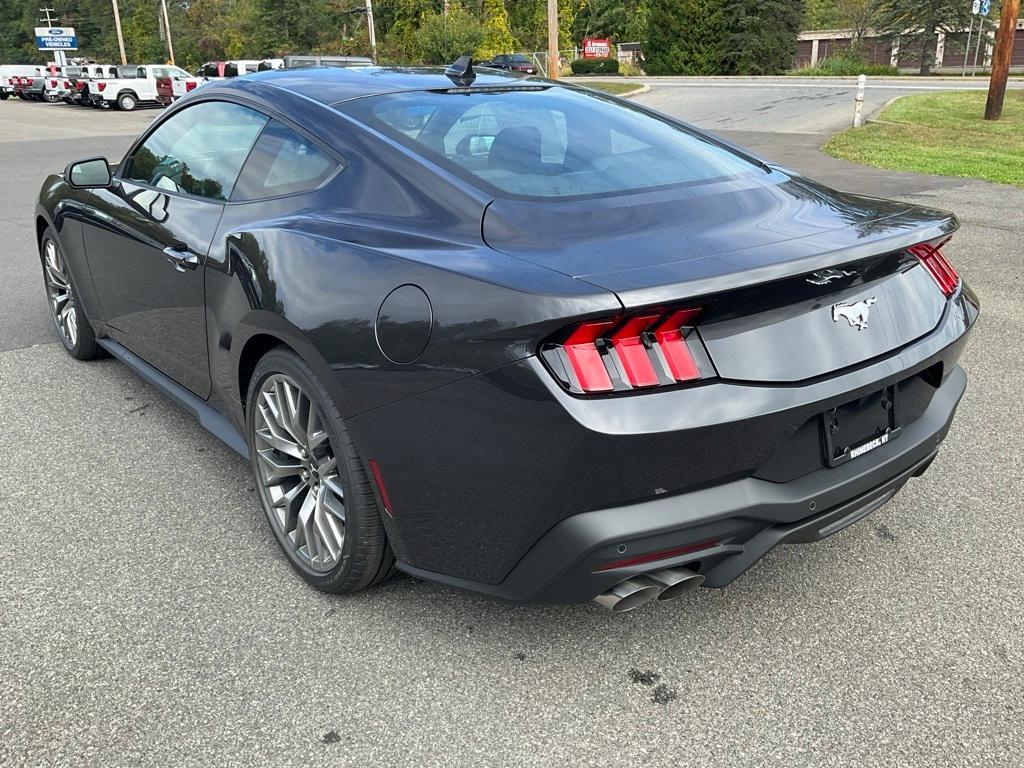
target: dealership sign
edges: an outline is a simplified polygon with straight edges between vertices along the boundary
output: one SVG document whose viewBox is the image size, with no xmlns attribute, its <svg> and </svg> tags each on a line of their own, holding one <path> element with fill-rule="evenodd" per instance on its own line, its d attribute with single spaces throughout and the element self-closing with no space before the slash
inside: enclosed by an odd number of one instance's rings
<svg viewBox="0 0 1024 768">
<path fill-rule="evenodd" d="M 35 37 L 38 50 L 43 51 L 78 50 L 78 43 L 75 29 L 68 27 L 35 27 Z"/>
<path fill-rule="evenodd" d="M 610 56 L 611 50 L 610 40 L 606 39 L 597 39 L 585 38 L 583 41 L 583 58 L 606 58 Z"/>
</svg>

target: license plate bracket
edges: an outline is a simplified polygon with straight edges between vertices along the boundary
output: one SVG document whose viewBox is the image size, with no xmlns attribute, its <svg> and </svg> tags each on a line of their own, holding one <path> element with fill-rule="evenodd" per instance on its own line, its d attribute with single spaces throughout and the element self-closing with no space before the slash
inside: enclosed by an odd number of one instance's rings
<svg viewBox="0 0 1024 768">
<path fill-rule="evenodd" d="M 822 416 L 825 456 L 828 466 L 835 467 L 874 450 L 899 435 L 901 427 L 899 416 L 898 386 L 893 385 L 826 411 Z"/>
</svg>

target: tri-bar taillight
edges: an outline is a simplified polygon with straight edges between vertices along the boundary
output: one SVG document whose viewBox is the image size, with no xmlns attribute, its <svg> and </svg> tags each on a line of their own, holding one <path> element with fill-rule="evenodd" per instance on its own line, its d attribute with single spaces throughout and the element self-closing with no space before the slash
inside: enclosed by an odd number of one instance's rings
<svg viewBox="0 0 1024 768">
<path fill-rule="evenodd" d="M 945 296 L 949 298 L 955 293 L 960 281 L 958 273 L 942 254 L 941 249 L 951 238 L 947 237 L 940 240 L 922 243 L 911 247 L 907 249 L 910 254 L 917 258 L 933 277 Z"/>
<path fill-rule="evenodd" d="M 642 310 L 628 315 L 584 321 L 571 326 L 541 347 L 541 355 L 557 378 L 571 391 L 586 394 L 599 394 L 679 384 L 713 376 L 713 368 L 694 327 L 702 307 Z"/>
</svg>

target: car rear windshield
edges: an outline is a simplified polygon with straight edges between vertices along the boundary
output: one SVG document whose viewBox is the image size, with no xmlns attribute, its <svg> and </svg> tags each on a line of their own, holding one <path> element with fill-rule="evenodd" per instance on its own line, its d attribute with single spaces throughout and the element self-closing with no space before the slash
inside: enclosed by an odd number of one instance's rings
<svg viewBox="0 0 1024 768">
<path fill-rule="evenodd" d="M 660 118 L 598 94 L 560 87 L 539 87 L 532 90 L 430 91 L 390 94 L 352 101 L 341 107 L 347 114 L 488 192 L 500 196 L 551 198 L 610 195 L 670 185 L 696 184 L 764 172 L 750 160 Z"/>
</svg>

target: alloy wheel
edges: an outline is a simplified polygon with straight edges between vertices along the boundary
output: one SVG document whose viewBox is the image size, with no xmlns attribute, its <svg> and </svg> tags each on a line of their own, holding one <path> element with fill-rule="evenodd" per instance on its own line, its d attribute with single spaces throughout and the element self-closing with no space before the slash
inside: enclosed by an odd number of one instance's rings
<svg viewBox="0 0 1024 768">
<path fill-rule="evenodd" d="M 76 302 L 64 260 L 54 240 L 47 239 L 44 246 L 44 264 L 48 298 L 54 322 L 65 343 L 70 349 L 74 349 L 78 341 L 78 316 Z"/>
<path fill-rule="evenodd" d="M 269 519 L 297 560 L 316 572 L 329 572 L 340 562 L 345 535 L 345 513 L 344 490 L 338 471 L 338 459 L 317 407 L 296 381 L 284 374 L 275 373 L 262 382 L 256 402 L 255 431 L 258 476 L 270 506 Z"/>
</svg>

